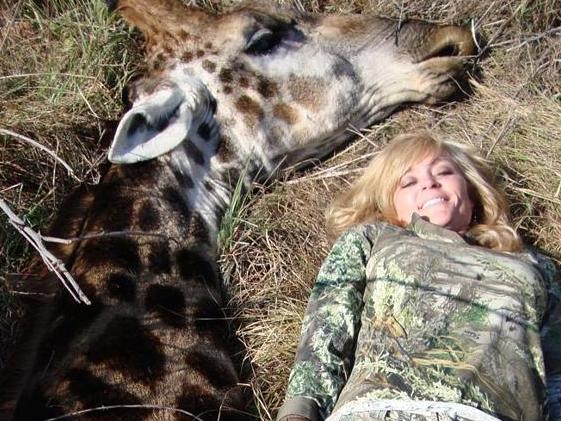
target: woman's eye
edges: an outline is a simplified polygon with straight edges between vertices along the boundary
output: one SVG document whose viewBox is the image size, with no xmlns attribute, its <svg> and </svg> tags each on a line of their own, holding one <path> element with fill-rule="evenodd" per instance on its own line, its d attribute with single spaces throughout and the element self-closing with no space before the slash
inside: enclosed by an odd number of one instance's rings
<svg viewBox="0 0 561 421">
<path fill-rule="evenodd" d="M 265 55 L 271 53 L 280 43 L 282 39 L 282 36 L 280 32 L 274 32 L 269 29 L 261 29 L 254 33 L 251 37 L 248 42 L 244 51 L 248 54 L 253 55 Z"/>
<path fill-rule="evenodd" d="M 400 186 L 402 189 L 405 188 L 413 186 L 415 182 L 414 180 L 406 180 L 402 182 Z"/>
</svg>

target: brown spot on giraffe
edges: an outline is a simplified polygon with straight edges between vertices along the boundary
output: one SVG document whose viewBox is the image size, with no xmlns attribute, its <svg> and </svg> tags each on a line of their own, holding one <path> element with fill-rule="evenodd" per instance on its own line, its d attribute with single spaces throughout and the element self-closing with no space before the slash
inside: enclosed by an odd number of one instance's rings
<svg viewBox="0 0 561 421">
<path fill-rule="evenodd" d="M 133 302 L 136 297 L 136 291 L 137 279 L 129 274 L 125 272 L 119 272 L 117 273 L 113 273 L 109 275 L 106 282 L 107 284 L 107 291 L 110 296 L 122 301 L 129 302 Z"/>
<path fill-rule="evenodd" d="M 123 182 L 134 182 L 138 184 L 149 184 L 155 179 L 159 178 L 160 174 L 161 168 L 150 162 L 144 162 L 123 166 L 117 166 L 111 167 L 108 171 L 107 182 L 111 181 L 113 176 L 117 180 L 119 180 L 119 185 Z M 148 95 L 153 94 L 154 91 L 158 86 L 157 82 L 153 81 L 147 81 L 147 83 L 143 84 L 143 91 Z M 103 184 L 105 187 L 106 183 Z"/>
<path fill-rule="evenodd" d="M 233 73 L 231 68 L 222 68 L 219 73 L 219 80 L 224 84 L 231 84 L 233 81 Z"/>
<path fill-rule="evenodd" d="M 150 249 L 147 254 L 147 263 L 149 268 L 152 273 L 157 274 L 170 274 L 172 267 L 172 265 L 169 247 L 167 243 L 163 241 L 151 244 Z"/>
<path fill-rule="evenodd" d="M 238 85 L 242 88 L 247 88 L 250 86 L 250 82 L 248 78 L 245 76 L 240 76 L 238 79 Z"/>
<path fill-rule="evenodd" d="M 204 421 L 216 420 L 218 415 L 215 409 L 222 405 L 222 402 L 218 402 L 211 387 L 198 384 L 185 384 L 182 395 L 178 397 L 176 404 L 177 408 L 196 414 L 198 417 Z M 222 419 L 222 413 L 220 419 Z"/>
<path fill-rule="evenodd" d="M 246 95 L 242 95 L 236 100 L 235 105 L 236 109 L 240 112 L 248 117 L 254 122 L 264 119 L 264 111 L 261 107 L 259 103 L 250 97 Z"/>
<path fill-rule="evenodd" d="M 86 370 L 82 369 L 71 369 L 65 377 L 65 381 L 68 382 L 68 394 L 76 397 L 82 405 L 84 409 L 96 407 L 97 403 L 96 396 L 104 395 L 104 406 L 140 405 L 142 402 L 137 396 L 124 390 L 118 386 L 110 384 Z M 92 421 L 96 420 L 109 421 L 117 419 L 125 421 L 144 420 L 151 416 L 151 412 L 141 408 L 135 409 L 121 407 L 103 411 L 98 411 L 87 414 L 81 418 Z"/>
<path fill-rule="evenodd" d="M 216 64 L 213 62 L 209 60 L 204 60 L 202 63 L 202 65 L 203 69 L 210 73 L 214 73 L 216 69 Z"/>
<path fill-rule="evenodd" d="M 175 328 L 181 328 L 186 326 L 185 307 L 186 309 L 185 296 L 179 288 L 168 285 L 153 284 L 149 286 L 146 292 L 145 305 L 146 310 L 157 314 L 160 319 L 166 324 Z"/>
<path fill-rule="evenodd" d="M 292 76 L 288 81 L 289 92 L 293 100 L 311 111 L 317 111 L 326 105 L 323 93 L 328 88 L 325 84 L 324 81 L 318 78 L 300 77 Z"/>
<path fill-rule="evenodd" d="M 94 266 L 101 266 L 106 264 L 106 262 L 111 262 L 112 267 L 118 268 L 129 271 L 132 273 L 138 273 L 141 269 L 141 262 L 138 250 L 138 244 L 134 239 L 125 237 L 108 237 L 110 236 L 89 240 L 86 245 L 80 250 L 81 258 L 79 262 L 80 266 L 75 269 L 78 271 L 85 271 Z"/>
<path fill-rule="evenodd" d="M 178 32 L 178 36 L 183 42 L 188 41 L 192 39 L 192 35 L 185 30 L 186 29 L 181 28 Z"/>
<path fill-rule="evenodd" d="M 274 97 L 278 95 L 279 89 L 277 84 L 269 79 L 262 77 L 258 78 L 257 90 L 261 96 L 268 99 Z"/>
<path fill-rule="evenodd" d="M 287 124 L 291 125 L 295 124 L 298 120 L 298 112 L 294 108 L 289 105 L 285 103 L 274 104 L 273 111 L 273 115 L 280 120 Z"/>
<path fill-rule="evenodd" d="M 129 316 L 120 316 L 111 320 L 96 342 L 92 344 L 87 352 L 88 360 L 97 363 L 102 362 L 109 365 L 125 377 L 133 381 L 138 381 L 148 385 L 156 383 L 164 374 L 162 370 L 165 364 L 165 355 L 162 351 L 162 345 L 157 337 L 141 324 L 137 318 Z M 120 348 L 122 344 L 127 344 L 133 352 L 124 353 Z"/>
<path fill-rule="evenodd" d="M 170 57 L 174 55 L 175 51 L 172 47 L 172 46 L 168 44 L 164 44 L 163 49 L 163 53 L 164 51 L 165 56 Z"/>
<path fill-rule="evenodd" d="M 200 252 L 193 251 L 189 249 L 182 249 L 178 251 L 175 259 L 178 265 L 179 273 L 183 280 L 188 281 L 194 280 L 203 284 L 212 286 L 216 286 L 217 280 L 217 275 L 216 270 L 207 258 L 200 254 Z"/>
<path fill-rule="evenodd" d="M 232 160 L 235 155 L 235 153 L 232 149 L 231 139 L 226 135 L 222 134 L 219 139 L 218 146 L 216 154 L 221 162 L 228 162 Z"/>
<path fill-rule="evenodd" d="M 138 211 L 138 225 L 141 230 L 146 231 L 153 231 L 159 226 L 160 222 L 160 218 L 158 209 L 149 201 L 144 201 L 141 205 Z"/>
<path fill-rule="evenodd" d="M 194 57 L 193 53 L 190 51 L 187 50 L 183 52 L 181 56 L 181 60 L 186 63 L 190 62 Z"/>
<path fill-rule="evenodd" d="M 200 373 L 201 377 L 209 380 L 209 382 L 213 387 L 218 388 L 226 387 L 232 384 L 236 379 L 235 373 L 229 372 L 230 368 L 222 365 L 222 360 L 216 357 L 216 353 L 219 350 L 207 350 L 195 349 L 189 351 L 185 357 L 185 359 L 189 366 Z"/>
<path fill-rule="evenodd" d="M 166 64 L 166 57 L 163 53 L 158 53 L 151 62 L 152 69 L 155 71 L 159 71 L 164 69 Z"/>
<path fill-rule="evenodd" d="M 182 215 L 186 218 L 190 218 L 191 212 L 189 205 L 185 200 L 182 194 L 176 189 L 173 187 L 169 186 L 162 189 L 162 201 L 164 201 L 168 207 L 168 209 L 174 212 L 178 215 Z"/>
</svg>

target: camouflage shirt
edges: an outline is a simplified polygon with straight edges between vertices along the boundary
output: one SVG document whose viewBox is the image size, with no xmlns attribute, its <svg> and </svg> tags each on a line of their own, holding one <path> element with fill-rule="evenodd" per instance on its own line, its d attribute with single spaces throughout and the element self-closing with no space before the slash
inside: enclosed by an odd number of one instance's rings
<svg viewBox="0 0 561 421">
<path fill-rule="evenodd" d="M 559 275 L 551 260 L 531 250 L 518 253 L 504 253 L 469 244 L 457 233 L 429 223 L 416 216 L 406 230 L 383 222 L 357 227 L 344 234 L 336 243 L 320 269 L 303 322 L 302 335 L 288 387 L 286 401 L 278 415 L 297 414 L 313 420 L 324 419 L 333 413 L 332 419 L 348 420 L 377 419 L 441 419 L 474 420 L 493 419 L 535 421 L 547 419 L 547 412 L 557 412 L 561 374 L 561 312 L 556 304 L 560 298 Z M 449 417 L 392 418 L 387 415 L 393 411 L 407 413 L 409 408 L 422 413 L 442 413 Z M 561 419 L 557 413 L 549 419 Z"/>
</svg>

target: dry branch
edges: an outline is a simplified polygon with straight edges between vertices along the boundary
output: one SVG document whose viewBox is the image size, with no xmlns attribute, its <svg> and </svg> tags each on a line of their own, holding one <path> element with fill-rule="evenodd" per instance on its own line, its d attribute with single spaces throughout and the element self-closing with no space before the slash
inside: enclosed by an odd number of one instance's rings
<svg viewBox="0 0 561 421">
<path fill-rule="evenodd" d="M 92 408 L 86 409 L 79 411 L 52 418 L 47 419 L 44 421 L 56 421 L 69 418 L 73 418 L 77 416 L 82 415 L 89 413 L 95 412 L 106 411 L 116 409 L 145 409 L 160 410 L 176 412 L 182 414 L 187 415 L 198 421 L 203 421 L 202 419 L 191 413 L 187 411 L 176 408 L 169 407 L 156 405 L 136 405 L 111 405 Z"/>
<path fill-rule="evenodd" d="M 24 221 L 13 212 L 4 200 L 0 198 L 0 208 L 8 217 L 11 225 L 35 248 L 50 271 L 54 272 L 71 295 L 75 301 L 90 305 L 90 301 L 80 288 L 72 276 L 61 261 L 48 251 L 44 245 L 41 235 L 26 225 Z"/>
<path fill-rule="evenodd" d="M 162 238 L 173 242 L 180 245 L 180 240 L 169 236 L 158 233 L 153 233 L 137 231 L 113 231 L 109 232 L 101 231 L 77 237 L 65 238 L 54 237 L 46 236 L 41 236 L 41 239 L 46 242 L 56 243 L 63 244 L 71 244 L 71 243 L 85 240 L 101 238 L 114 237 L 142 236 Z"/>
</svg>

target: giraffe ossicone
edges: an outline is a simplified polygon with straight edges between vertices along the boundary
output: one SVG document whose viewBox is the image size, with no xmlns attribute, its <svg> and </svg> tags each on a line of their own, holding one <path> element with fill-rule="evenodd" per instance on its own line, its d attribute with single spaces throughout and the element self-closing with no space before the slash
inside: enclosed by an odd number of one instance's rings
<svg viewBox="0 0 561 421">
<path fill-rule="evenodd" d="M 97 187 L 78 189 L 54 220 L 51 236 L 84 239 L 67 245 L 53 245 L 53 253 L 65 263 L 93 304 L 86 308 L 74 303 L 63 291 L 50 290 L 51 296 L 30 305 L 21 344 L 0 380 L 0 418 L 30 421 L 57 417 L 101 407 L 82 416 L 85 420 L 248 420 L 237 348 L 231 339 L 224 289 L 216 265 L 216 245 L 219 225 L 240 175 L 248 182 L 259 175 L 270 179 L 278 168 L 322 158 L 350 139 L 349 125 L 361 129 L 388 116 L 401 105 L 412 102 L 436 103 L 455 92 L 468 56 L 476 50 L 469 31 L 452 26 L 441 27 L 417 21 L 400 22 L 364 15 L 308 15 L 260 2 L 213 16 L 178 0 L 114 0 L 111 6 L 142 33 L 146 44 L 146 71 L 129 86 L 131 108 L 122 118 L 107 156 L 112 164 Z M 36 285 L 49 287 L 49 275 L 41 272 Z"/>
</svg>

